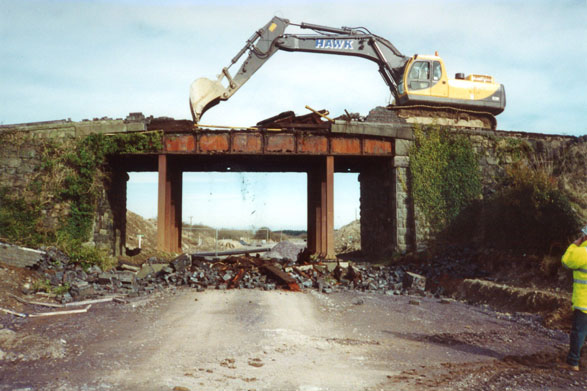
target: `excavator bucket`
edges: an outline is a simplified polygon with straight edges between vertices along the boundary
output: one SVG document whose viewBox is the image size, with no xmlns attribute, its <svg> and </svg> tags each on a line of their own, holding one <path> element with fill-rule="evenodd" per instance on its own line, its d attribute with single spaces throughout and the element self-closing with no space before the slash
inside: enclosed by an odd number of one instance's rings
<svg viewBox="0 0 587 391">
<path fill-rule="evenodd" d="M 193 119 L 195 123 L 198 123 L 203 113 L 220 102 L 220 100 L 225 100 L 229 97 L 226 94 L 227 90 L 219 80 L 214 81 L 207 78 L 199 78 L 192 83 L 190 89 L 190 106 Z"/>
</svg>

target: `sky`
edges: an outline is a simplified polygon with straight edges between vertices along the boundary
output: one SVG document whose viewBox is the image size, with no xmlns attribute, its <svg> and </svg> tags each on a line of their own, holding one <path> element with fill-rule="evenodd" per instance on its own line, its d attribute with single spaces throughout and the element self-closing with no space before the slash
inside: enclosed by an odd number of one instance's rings
<svg viewBox="0 0 587 391">
<path fill-rule="evenodd" d="M 183 176 L 182 219 L 185 223 L 210 225 L 219 228 L 234 228 L 255 230 L 265 226 L 274 231 L 283 229 L 306 230 L 307 220 L 306 173 L 247 173 L 225 172 L 221 173 L 185 172 Z M 359 217 L 359 185 L 356 173 L 334 173 L 334 224 L 337 229 Z M 153 194 L 157 195 L 157 176 L 150 173 L 134 173 L 129 174 L 127 205 L 132 211 L 148 218 L 154 218 L 157 214 L 157 204 Z"/>
<path fill-rule="evenodd" d="M 290 1 L 182 0 L 52 1 L 0 0 L 0 124 L 45 121 L 70 118 L 74 121 L 103 117 L 124 118 L 131 112 L 185 119 L 191 118 L 188 103 L 189 85 L 199 77 L 215 78 L 243 46 L 247 39 L 274 16 L 328 26 L 362 26 L 391 41 L 404 55 L 440 53 L 450 75 L 459 72 L 491 75 L 506 87 L 507 103 L 506 111 L 497 117 L 499 129 L 551 134 L 582 135 L 587 133 L 587 85 L 584 76 L 587 72 L 587 0 L 528 1 L 498 0 L 346 1 L 294 0 Z M 365 115 L 374 107 L 388 105 L 390 94 L 374 63 L 359 58 L 313 54 L 278 52 L 229 100 L 204 113 L 201 123 L 213 125 L 248 126 L 287 110 L 306 115 L 305 104 L 317 109 L 328 109 L 335 117 L 347 110 Z M 273 175 L 248 173 L 235 176 L 187 178 L 211 186 L 223 180 L 231 183 L 211 193 L 216 199 L 227 198 L 230 205 L 259 214 L 258 204 L 237 202 L 243 177 L 251 189 L 277 189 L 273 197 L 291 200 L 291 204 L 304 204 L 295 214 L 305 222 L 305 201 L 290 195 L 305 194 L 305 177 L 292 174 Z M 129 209 L 146 210 L 142 187 L 156 182 L 156 176 L 132 174 L 129 184 Z M 358 206 L 358 187 L 356 176 L 346 175 L 334 180 L 344 193 L 355 194 L 354 201 L 339 201 L 337 209 L 350 211 L 340 220 L 352 219 Z M 267 220 L 233 219 L 228 222 L 244 225 L 267 225 Z M 184 199 L 204 196 L 190 193 L 203 187 L 199 184 L 184 189 Z M 212 224 L 225 224 L 224 220 L 199 212 L 204 223 L 208 218 Z M 184 204 L 184 218 L 197 215 Z M 297 33 L 293 27 L 285 32 Z M 257 203 L 263 197 L 256 194 Z"/>
</svg>

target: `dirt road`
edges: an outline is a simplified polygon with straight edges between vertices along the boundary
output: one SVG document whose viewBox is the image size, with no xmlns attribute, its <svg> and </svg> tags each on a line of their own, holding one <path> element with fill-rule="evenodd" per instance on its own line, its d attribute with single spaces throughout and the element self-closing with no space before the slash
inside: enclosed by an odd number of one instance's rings
<svg viewBox="0 0 587 391">
<path fill-rule="evenodd" d="M 176 292 L 154 295 L 148 299 L 128 304 L 98 304 L 85 314 L 33 319 L 10 326 L 15 332 L 0 333 L 0 390 L 305 390 L 470 390 L 584 390 L 587 386 L 587 372 L 573 374 L 557 367 L 556 361 L 563 357 L 567 341 L 566 334 L 544 329 L 530 318 L 497 313 L 457 302 L 441 303 L 439 299 L 433 299 L 346 292 L 324 295 L 311 291 L 303 293 L 252 290 L 208 291 L 200 293 L 187 289 Z M 7 335 L 13 335 L 12 344 L 7 343 Z M 15 343 L 24 339 L 29 338 L 27 343 Z"/>
</svg>

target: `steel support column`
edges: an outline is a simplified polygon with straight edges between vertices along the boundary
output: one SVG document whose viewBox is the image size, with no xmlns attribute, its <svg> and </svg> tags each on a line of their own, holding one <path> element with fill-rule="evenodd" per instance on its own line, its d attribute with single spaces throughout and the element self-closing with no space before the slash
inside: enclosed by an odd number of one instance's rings
<svg viewBox="0 0 587 391">
<path fill-rule="evenodd" d="M 319 255 L 321 246 L 321 177 L 319 174 L 318 170 L 312 170 L 307 173 L 307 242 L 308 249 L 311 254 Z"/>
<path fill-rule="evenodd" d="M 173 220 L 171 226 L 171 233 L 170 237 L 171 243 L 171 247 L 175 249 L 173 251 L 178 253 L 182 252 L 182 244 L 181 240 L 182 232 L 182 172 L 178 166 L 174 166 L 171 175 L 171 217 Z"/>
<path fill-rule="evenodd" d="M 182 177 L 181 170 L 173 165 L 169 156 L 161 153 L 158 158 L 158 196 L 157 241 L 157 248 L 162 251 L 175 252 L 181 252 L 181 214 L 182 192 Z"/>
<path fill-rule="evenodd" d="M 334 238 L 333 187 L 334 165 L 334 156 L 326 156 L 315 168 L 308 173 L 308 248 L 311 253 L 325 259 L 335 259 Z"/>
<path fill-rule="evenodd" d="M 334 240 L 334 191 L 333 187 L 334 177 L 334 157 L 330 155 L 325 157 L 324 167 L 322 173 L 321 211 L 322 215 L 322 253 L 325 259 L 336 259 Z"/>
</svg>

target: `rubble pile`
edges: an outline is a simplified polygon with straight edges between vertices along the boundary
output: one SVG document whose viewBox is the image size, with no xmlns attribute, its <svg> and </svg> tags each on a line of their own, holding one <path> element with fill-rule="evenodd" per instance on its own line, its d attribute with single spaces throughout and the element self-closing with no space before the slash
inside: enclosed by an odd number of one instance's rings
<svg viewBox="0 0 587 391">
<path fill-rule="evenodd" d="M 316 289 L 324 293 L 329 293 L 342 290 L 356 290 L 383 293 L 389 295 L 400 295 L 410 293 L 416 293 L 429 295 L 441 292 L 426 292 L 426 277 L 406 270 L 404 266 L 384 266 L 335 261 L 309 262 L 295 262 L 288 257 L 267 259 L 259 256 L 232 256 L 224 258 L 203 257 L 183 254 L 169 262 L 153 257 L 140 266 L 121 264 L 115 269 L 103 272 L 97 265 L 86 268 L 70 262 L 65 254 L 53 249 L 48 251 L 46 256 L 36 267 L 50 286 L 68 289 L 58 297 L 62 303 L 89 299 L 113 294 L 134 297 L 170 287 L 188 286 L 200 291 L 208 289 L 260 289 L 264 290 L 285 289 L 296 291 L 303 289 Z M 280 251 L 298 253 L 298 249 L 290 245 L 283 245 Z"/>
<path fill-rule="evenodd" d="M 441 279 L 445 276 L 449 276 L 454 279 L 479 278 L 488 278 L 489 274 L 486 268 L 489 266 L 480 261 L 480 257 L 491 257 L 492 255 L 496 258 L 503 257 L 503 254 L 493 254 L 488 250 L 481 251 L 468 248 L 452 247 L 443 247 L 442 252 L 437 254 L 410 264 L 409 269 L 415 273 L 424 275 L 427 279 L 435 281 Z"/>
<path fill-rule="evenodd" d="M 271 250 L 265 254 L 266 258 L 286 259 L 291 260 L 297 260 L 306 247 L 305 242 L 304 244 L 291 242 L 286 240 L 287 241 L 282 241 L 273 246 Z"/>
</svg>

